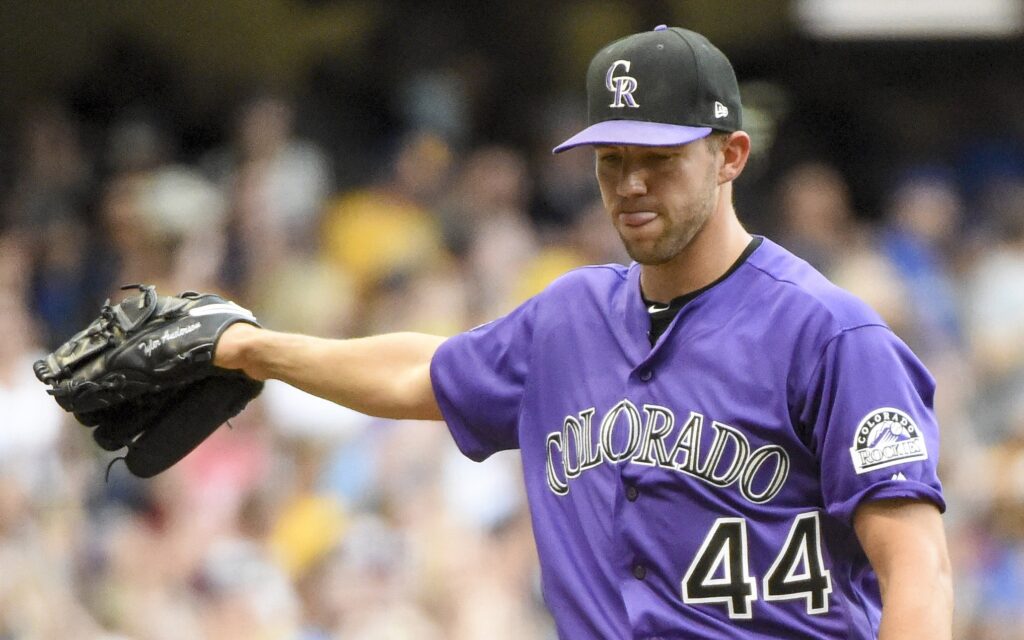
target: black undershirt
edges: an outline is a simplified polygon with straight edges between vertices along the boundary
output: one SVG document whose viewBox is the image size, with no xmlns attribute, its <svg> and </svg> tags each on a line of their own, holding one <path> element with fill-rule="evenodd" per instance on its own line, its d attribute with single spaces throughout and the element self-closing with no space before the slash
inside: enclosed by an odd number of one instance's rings
<svg viewBox="0 0 1024 640">
<path fill-rule="evenodd" d="M 677 297 L 667 303 L 652 302 L 641 294 L 642 298 L 650 316 L 651 328 L 648 334 L 651 345 L 653 346 L 682 308 L 693 299 L 721 282 L 739 268 L 760 245 L 763 241 L 763 237 L 755 236 L 750 242 L 738 258 L 727 271 L 713 282 L 699 289 Z"/>
</svg>

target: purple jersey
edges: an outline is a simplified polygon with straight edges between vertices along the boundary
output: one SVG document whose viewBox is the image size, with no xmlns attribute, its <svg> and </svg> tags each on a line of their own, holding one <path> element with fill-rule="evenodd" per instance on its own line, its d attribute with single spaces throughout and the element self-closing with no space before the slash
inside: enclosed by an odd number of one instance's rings
<svg viewBox="0 0 1024 640">
<path fill-rule="evenodd" d="M 434 356 L 431 371 L 436 396 L 456 443 L 467 456 L 478 461 L 501 449 L 520 448 L 541 568 L 544 595 L 562 638 L 851 638 L 876 638 L 881 609 L 877 580 L 852 529 L 852 514 L 861 501 L 888 498 L 925 499 L 945 508 L 935 469 L 939 442 L 932 408 L 934 380 L 912 353 L 868 307 L 778 245 L 766 240 L 735 271 L 688 303 L 653 347 L 648 340 L 649 319 L 641 296 L 638 265 L 588 267 L 571 272 L 503 318 L 447 340 Z"/>
</svg>

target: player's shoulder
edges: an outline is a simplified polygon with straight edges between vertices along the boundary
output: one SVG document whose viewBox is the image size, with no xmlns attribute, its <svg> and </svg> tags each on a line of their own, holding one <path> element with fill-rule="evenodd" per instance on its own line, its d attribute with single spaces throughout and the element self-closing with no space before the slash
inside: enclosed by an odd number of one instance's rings
<svg viewBox="0 0 1024 640">
<path fill-rule="evenodd" d="M 541 291 L 527 302 L 538 322 L 545 324 L 552 322 L 560 326 L 566 318 L 578 318 L 587 313 L 602 314 L 607 313 L 609 309 L 619 309 L 630 281 L 630 268 L 620 264 L 609 264 L 581 266 L 566 272 L 556 278 Z"/>
<path fill-rule="evenodd" d="M 587 292 L 611 292 L 627 283 L 630 268 L 616 262 L 611 264 L 589 265 L 576 268 L 566 272 L 552 281 L 541 294 L 542 296 L 563 299 L 567 295 L 572 295 Z"/>
<path fill-rule="evenodd" d="M 884 320 L 865 302 L 850 292 L 834 284 L 807 262 L 771 240 L 765 238 L 758 250 L 751 255 L 747 264 L 758 272 L 766 293 L 772 299 L 784 302 L 782 306 L 788 315 L 809 317 L 831 326 L 835 332 L 840 332 L 863 326 L 886 326 Z"/>
</svg>

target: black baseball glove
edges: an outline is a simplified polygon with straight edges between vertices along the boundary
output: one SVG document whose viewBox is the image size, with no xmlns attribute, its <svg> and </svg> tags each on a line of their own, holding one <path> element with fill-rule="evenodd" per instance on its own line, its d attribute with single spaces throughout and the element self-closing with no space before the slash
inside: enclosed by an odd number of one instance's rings
<svg viewBox="0 0 1024 640">
<path fill-rule="evenodd" d="M 238 372 L 212 366 L 215 344 L 225 328 L 238 321 L 260 326 L 251 312 L 217 295 L 185 292 L 175 296 L 158 296 L 153 286 L 135 285 L 124 288 L 140 290 L 112 307 L 108 299 L 95 321 L 33 367 L 37 377 L 51 388 L 47 391 L 82 424 L 93 428 L 93 437 L 101 447 L 112 452 L 127 446 L 126 465 L 135 476 L 149 478 L 176 463 L 260 393 L 264 384 Z"/>
</svg>

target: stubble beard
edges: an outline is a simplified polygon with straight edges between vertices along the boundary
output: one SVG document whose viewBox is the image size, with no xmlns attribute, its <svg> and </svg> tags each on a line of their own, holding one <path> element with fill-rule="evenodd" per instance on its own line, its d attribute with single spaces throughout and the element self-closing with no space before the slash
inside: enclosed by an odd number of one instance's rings
<svg viewBox="0 0 1024 640">
<path fill-rule="evenodd" d="M 682 252 L 691 242 L 705 225 L 713 213 L 715 206 L 715 182 L 712 175 L 711 180 L 694 201 L 687 208 L 684 216 L 674 219 L 661 214 L 665 228 L 662 234 L 653 241 L 634 241 L 626 238 L 619 232 L 620 238 L 630 258 L 641 265 L 657 266 L 668 263 Z"/>
</svg>

